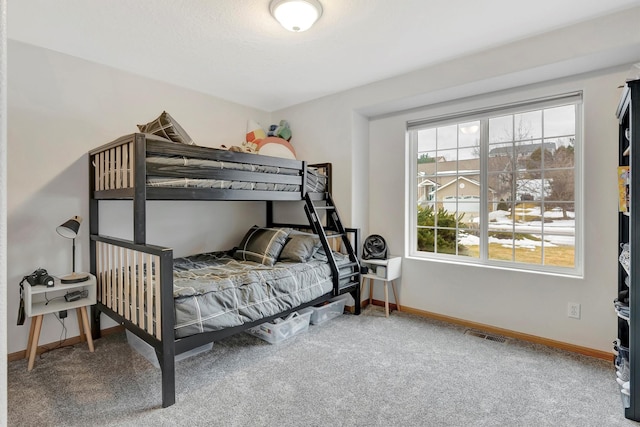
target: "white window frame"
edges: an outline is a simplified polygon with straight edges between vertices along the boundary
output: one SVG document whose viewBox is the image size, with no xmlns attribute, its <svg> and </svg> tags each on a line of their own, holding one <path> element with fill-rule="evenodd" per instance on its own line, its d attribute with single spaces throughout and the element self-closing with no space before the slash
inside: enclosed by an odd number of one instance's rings
<svg viewBox="0 0 640 427">
<path fill-rule="evenodd" d="M 584 217 L 583 194 L 583 154 L 584 150 L 583 125 L 583 101 L 582 90 L 547 97 L 471 110 L 462 112 L 413 120 L 406 122 L 407 194 L 407 221 L 406 228 L 407 256 L 416 259 L 424 259 L 470 265 L 476 265 L 531 272 L 576 277 L 583 277 L 583 225 Z M 575 104 L 574 183 L 575 229 L 575 259 L 574 268 L 489 259 L 487 254 L 488 226 L 487 211 L 488 203 L 485 191 L 481 191 L 480 211 L 480 235 L 481 245 L 479 258 L 457 255 L 417 251 L 417 184 L 418 166 L 416 156 L 418 151 L 417 138 L 412 138 L 412 131 L 457 123 L 463 123 L 495 116 L 521 113 L 526 111 L 556 107 L 569 104 Z M 488 145 L 481 142 L 480 149 L 480 174 L 481 188 L 487 189 L 488 163 Z M 486 137 L 489 130 L 482 126 L 479 132 L 484 132 Z"/>
</svg>

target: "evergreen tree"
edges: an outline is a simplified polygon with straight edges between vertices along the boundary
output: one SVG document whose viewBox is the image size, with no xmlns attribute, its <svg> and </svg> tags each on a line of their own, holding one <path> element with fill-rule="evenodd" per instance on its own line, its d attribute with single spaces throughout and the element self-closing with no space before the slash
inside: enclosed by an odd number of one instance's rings
<svg viewBox="0 0 640 427">
<path fill-rule="evenodd" d="M 436 223 L 436 215 L 433 207 L 418 207 L 417 223 L 419 227 L 430 227 L 428 228 L 418 228 L 418 251 L 435 252 L 435 245 L 437 240 L 437 253 L 456 254 L 457 237 L 456 236 L 456 229 L 467 228 L 462 222 L 464 214 L 456 215 L 440 208 L 437 213 L 437 229 L 435 229 Z M 458 254 L 463 255 L 467 254 L 467 248 L 462 245 L 458 245 Z"/>
</svg>

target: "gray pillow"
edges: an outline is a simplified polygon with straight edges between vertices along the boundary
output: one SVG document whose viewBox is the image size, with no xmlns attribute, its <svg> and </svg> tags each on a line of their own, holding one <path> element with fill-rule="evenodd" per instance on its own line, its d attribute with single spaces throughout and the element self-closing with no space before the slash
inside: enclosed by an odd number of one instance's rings
<svg viewBox="0 0 640 427">
<path fill-rule="evenodd" d="M 264 228 L 257 226 L 253 226 L 245 235 L 239 246 L 234 253 L 234 258 L 238 260 L 257 262 L 267 266 L 272 266 L 278 259 L 291 229 L 281 228 Z"/>
<path fill-rule="evenodd" d="M 144 125 L 137 125 L 140 132 L 154 134 L 178 143 L 182 143 L 190 145 L 196 145 L 191 138 L 181 126 L 164 110 L 163 113 L 156 119 Z"/>
<path fill-rule="evenodd" d="M 318 251 L 321 246 L 321 242 L 317 236 L 308 234 L 293 234 L 292 232 L 287 240 L 281 253 L 279 260 L 287 262 L 301 262 L 306 263 Z"/>
</svg>

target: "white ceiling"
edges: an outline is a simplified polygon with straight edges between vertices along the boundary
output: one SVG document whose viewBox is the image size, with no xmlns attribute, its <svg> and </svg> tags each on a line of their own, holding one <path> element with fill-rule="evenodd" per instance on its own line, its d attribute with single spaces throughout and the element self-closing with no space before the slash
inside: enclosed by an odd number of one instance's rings
<svg viewBox="0 0 640 427">
<path fill-rule="evenodd" d="M 640 0 L 372 0 L 320 0 L 324 9 L 321 19 L 308 32 L 294 33 L 284 30 L 269 14 L 269 0 L 8 0 L 8 38 L 61 52 L 268 111 L 272 111 L 401 74 L 454 58 L 639 5 Z"/>
</svg>

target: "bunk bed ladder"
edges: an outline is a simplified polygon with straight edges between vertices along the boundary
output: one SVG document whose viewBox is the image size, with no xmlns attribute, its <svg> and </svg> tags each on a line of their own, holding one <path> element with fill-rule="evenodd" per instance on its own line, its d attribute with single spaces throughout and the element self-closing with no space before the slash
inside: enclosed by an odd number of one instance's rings
<svg viewBox="0 0 640 427">
<path fill-rule="evenodd" d="M 356 301 L 360 299 L 360 266 L 358 258 L 340 218 L 338 212 L 330 194 L 326 193 L 324 198 L 318 202 L 324 204 L 317 205 L 307 192 L 305 196 L 305 212 L 314 231 L 320 238 L 324 250 L 328 257 L 333 279 L 334 295 L 338 295 L 350 292 Z M 339 248 L 346 252 L 349 258 L 349 264 L 338 266 L 332 250 Z M 360 314 L 359 306 L 356 302 L 356 314 Z M 339 243 L 334 241 L 334 239 L 340 239 Z M 321 223 L 324 217 L 326 224 Z M 325 215 L 320 214 L 324 211 Z"/>
</svg>

